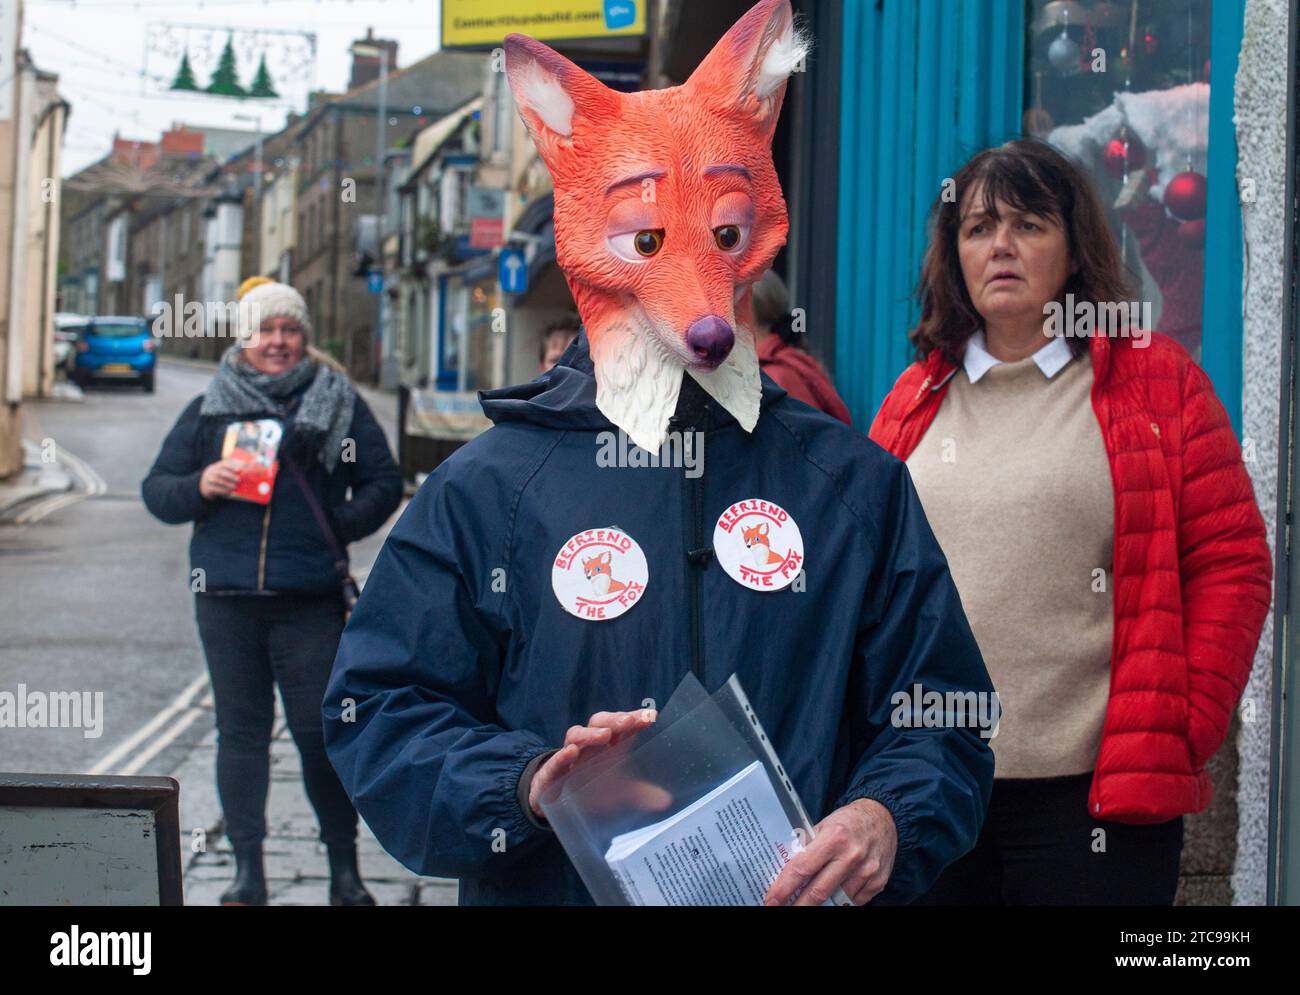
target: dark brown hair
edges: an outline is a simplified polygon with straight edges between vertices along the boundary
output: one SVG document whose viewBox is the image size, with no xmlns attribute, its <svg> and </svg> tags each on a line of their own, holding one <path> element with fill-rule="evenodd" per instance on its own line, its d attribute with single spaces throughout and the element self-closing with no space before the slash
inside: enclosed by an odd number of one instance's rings
<svg viewBox="0 0 1300 995">
<path fill-rule="evenodd" d="M 956 197 L 941 192 L 931 207 L 929 240 L 916 293 L 922 307 L 919 323 L 908 335 L 920 360 L 936 349 L 950 362 L 959 363 L 968 339 L 984 324 L 967 290 L 957 252 L 964 194 L 979 185 L 984 210 L 996 222 L 999 199 L 1016 210 L 1053 218 L 1063 227 L 1071 260 L 1079 269 L 1069 276 L 1060 297 L 1072 292 L 1075 300 L 1095 303 L 1128 301 L 1133 295 L 1135 280 L 1124 264 L 1099 199 L 1087 175 L 1053 147 L 1038 139 L 1020 139 L 977 153 L 957 172 L 949 189 Z M 1066 340 L 1075 355 L 1088 351 L 1088 338 L 1071 337 Z"/>
<path fill-rule="evenodd" d="M 578 336 L 582 323 L 580 317 L 576 311 L 553 320 L 543 327 L 539 340 L 539 362 L 545 362 L 548 343 L 553 335 L 564 334 L 570 342 Z"/>
</svg>

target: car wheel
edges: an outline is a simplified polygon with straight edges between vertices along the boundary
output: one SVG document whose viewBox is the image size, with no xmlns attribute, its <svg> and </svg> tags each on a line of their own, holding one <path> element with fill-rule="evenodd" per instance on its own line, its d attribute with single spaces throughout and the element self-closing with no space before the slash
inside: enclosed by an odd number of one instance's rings
<svg viewBox="0 0 1300 995">
<path fill-rule="evenodd" d="M 87 371 L 80 369 L 74 369 L 73 374 L 73 381 L 79 388 L 83 390 L 88 386 L 89 378 Z"/>
<path fill-rule="evenodd" d="M 145 392 L 151 393 L 155 392 L 155 374 L 152 370 L 142 374 L 142 385 Z"/>
</svg>

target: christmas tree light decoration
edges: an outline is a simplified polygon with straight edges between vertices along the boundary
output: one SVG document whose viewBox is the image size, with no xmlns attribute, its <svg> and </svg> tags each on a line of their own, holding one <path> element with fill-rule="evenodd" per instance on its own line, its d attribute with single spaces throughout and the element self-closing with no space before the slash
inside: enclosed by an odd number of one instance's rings
<svg viewBox="0 0 1300 995">
<path fill-rule="evenodd" d="M 299 29 L 165 22 L 153 22 L 146 25 L 144 79 L 155 82 L 157 93 L 172 91 L 172 96 L 210 96 L 217 99 L 259 100 L 300 107 L 314 87 L 317 46 L 316 33 Z M 253 77 L 246 83 L 241 77 L 244 72 Z"/>
<path fill-rule="evenodd" d="M 198 92 L 199 88 L 190 64 L 188 51 L 185 51 L 176 75 L 170 87 L 171 90 L 181 90 Z"/>
<path fill-rule="evenodd" d="M 254 79 L 250 87 L 249 96 L 256 97 L 273 98 L 279 96 L 275 89 L 266 64 L 265 54 L 263 53 Z"/>
<path fill-rule="evenodd" d="M 243 97 L 248 93 L 238 81 L 236 61 L 231 38 L 228 35 L 225 47 L 222 52 L 216 70 L 205 92 L 218 95 Z"/>
</svg>

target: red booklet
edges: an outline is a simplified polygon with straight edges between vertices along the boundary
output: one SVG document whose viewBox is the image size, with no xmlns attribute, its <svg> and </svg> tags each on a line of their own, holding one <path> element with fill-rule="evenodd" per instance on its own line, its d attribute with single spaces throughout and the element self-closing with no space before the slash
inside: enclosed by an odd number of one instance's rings
<svg viewBox="0 0 1300 995">
<path fill-rule="evenodd" d="M 260 504 L 269 504 L 278 470 L 278 449 L 283 431 L 281 424 L 276 419 L 262 419 L 254 421 L 233 422 L 227 427 L 223 443 L 222 458 L 235 458 L 246 465 L 241 471 L 239 483 L 228 497 Z"/>
</svg>

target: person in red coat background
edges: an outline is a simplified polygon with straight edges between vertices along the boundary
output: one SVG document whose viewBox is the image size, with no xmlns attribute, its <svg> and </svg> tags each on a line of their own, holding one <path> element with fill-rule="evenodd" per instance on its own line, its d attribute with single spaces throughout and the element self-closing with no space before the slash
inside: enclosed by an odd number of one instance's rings
<svg viewBox="0 0 1300 995">
<path fill-rule="evenodd" d="M 753 287 L 753 307 L 757 352 L 761 369 L 793 397 L 851 426 L 851 414 L 816 359 L 803 349 L 802 332 L 795 330 L 787 288 L 779 276 L 770 268 Z"/>
<path fill-rule="evenodd" d="M 921 318 L 910 336 L 918 355 L 884 401 L 869 436 L 908 465 L 932 529 L 943 548 L 1001 702 L 1001 722 L 991 743 L 996 759 L 995 788 L 977 847 L 946 869 L 922 902 L 929 904 L 1171 904 L 1176 894 L 1185 814 L 1204 810 L 1211 798 L 1206 762 L 1221 745 L 1247 678 L 1271 597 L 1272 565 L 1263 521 L 1228 418 L 1205 374 L 1171 338 L 1117 318 L 1100 304 L 1128 301 L 1132 286 L 1094 190 L 1081 172 L 1047 143 L 1024 139 L 978 153 L 956 174 L 956 201 L 936 199 L 920 282 Z M 1079 301 L 1092 321 L 1075 325 Z"/>
</svg>

